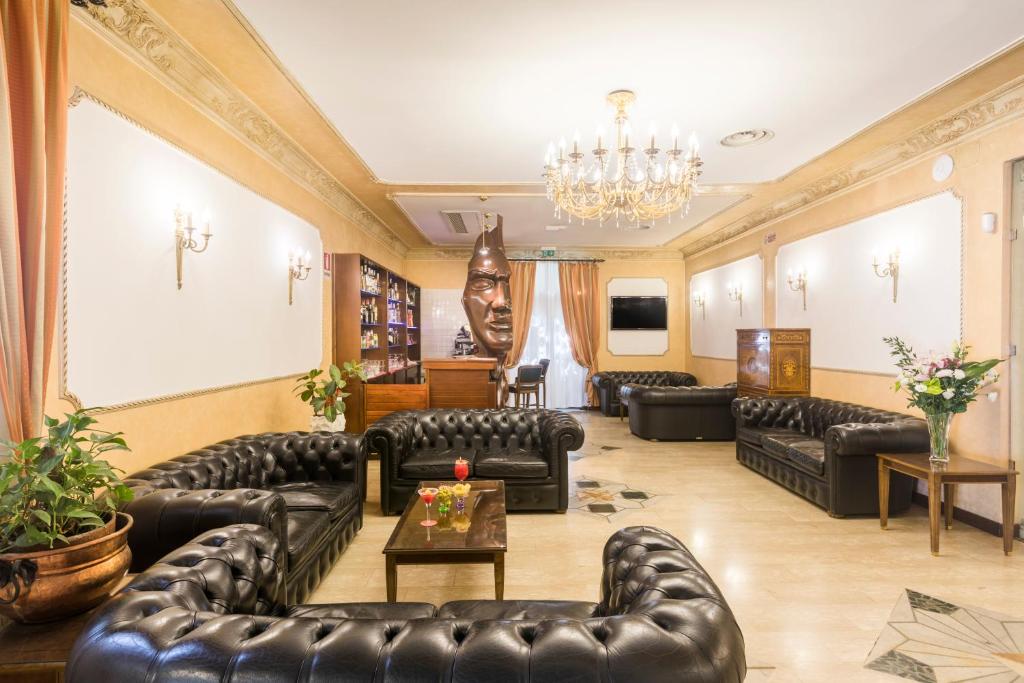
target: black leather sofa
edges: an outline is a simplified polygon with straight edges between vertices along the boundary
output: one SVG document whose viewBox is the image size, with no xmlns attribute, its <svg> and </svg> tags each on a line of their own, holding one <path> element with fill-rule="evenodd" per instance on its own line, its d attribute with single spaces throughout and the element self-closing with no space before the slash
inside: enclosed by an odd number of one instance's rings
<svg viewBox="0 0 1024 683">
<path fill-rule="evenodd" d="M 648 386 L 693 386 L 697 384 L 696 377 L 686 372 L 664 371 L 606 371 L 595 373 L 592 378 L 592 382 L 597 391 L 601 412 L 606 416 L 620 416 L 620 387 L 625 384 L 638 384 Z"/>
<path fill-rule="evenodd" d="M 453 480 L 453 463 L 459 456 L 469 461 L 470 479 L 492 479 L 505 480 L 507 510 L 550 510 L 565 512 L 568 504 L 568 452 L 583 447 L 584 432 L 578 421 L 569 414 L 551 410 L 503 408 L 490 410 L 440 409 L 395 412 L 376 421 L 364 434 L 368 448 L 381 454 L 381 506 L 385 514 L 399 514 L 422 480 Z"/>
<path fill-rule="evenodd" d="M 132 474 L 126 480 L 136 496 L 123 510 L 135 518 L 128 541 L 133 554 L 131 572 L 143 570 L 171 550 L 189 542 L 197 533 L 235 523 L 254 523 L 271 530 L 287 553 L 283 572 L 287 602 L 298 602 L 307 598 L 362 526 L 366 452 L 363 439 L 353 434 L 326 432 L 292 432 L 242 436 L 211 445 Z"/>
<path fill-rule="evenodd" d="M 68 683 L 205 681 L 262 682 L 358 681 L 417 682 L 531 681 L 538 683 L 572 681 L 706 683 L 740 683 L 746 674 L 743 636 L 721 592 L 688 550 L 667 532 L 647 527 L 631 527 L 615 532 L 605 546 L 600 602 L 467 600 L 447 603 L 438 609 L 427 603 L 357 603 L 290 606 L 284 599 L 282 570 L 287 556 L 278 536 L 261 527 L 241 524 L 204 533 L 142 573 L 94 614 L 72 647 L 65 676 Z"/>
<path fill-rule="evenodd" d="M 741 463 L 793 491 L 828 511 L 831 516 L 878 515 L 878 481 L 876 453 L 927 452 L 930 446 L 925 420 L 906 415 L 843 402 L 811 397 L 795 398 L 737 398 L 731 407 L 736 420 L 736 454 Z M 893 472 L 890 491 L 890 511 L 902 511 L 910 506 L 914 483 L 910 477 Z"/>
<path fill-rule="evenodd" d="M 648 386 L 636 384 L 624 384 L 620 390 L 620 399 L 628 410 L 630 432 L 638 437 L 659 440 L 689 440 L 730 441 L 734 439 L 736 422 L 731 411 L 731 405 L 736 396 L 736 384 L 717 387 L 679 386 Z"/>
</svg>

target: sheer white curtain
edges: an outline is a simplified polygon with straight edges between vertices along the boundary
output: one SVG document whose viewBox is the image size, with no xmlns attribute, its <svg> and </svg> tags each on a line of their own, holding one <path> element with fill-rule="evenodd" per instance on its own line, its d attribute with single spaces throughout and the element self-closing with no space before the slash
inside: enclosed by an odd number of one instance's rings
<svg viewBox="0 0 1024 683">
<path fill-rule="evenodd" d="M 536 270 L 534 301 L 529 333 L 520 364 L 532 364 L 543 358 L 551 359 L 546 380 L 548 408 L 561 408 L 580 407 L 586 404 L 584 385 L 586 371 L 572 357 L 562 311 L 558 272 L 558 264 L 554 262 L 538 262 Z M 509 372 L 510 382 L 515 382 L 515 368 Z"/>
</svg>

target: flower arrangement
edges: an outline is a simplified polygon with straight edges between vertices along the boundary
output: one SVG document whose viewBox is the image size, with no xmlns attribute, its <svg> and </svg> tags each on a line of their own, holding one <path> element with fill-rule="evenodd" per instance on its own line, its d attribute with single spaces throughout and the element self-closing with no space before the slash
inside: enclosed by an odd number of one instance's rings
<svg viewBox="0 0 1024 683">
<path fill-rule="evenodd" d="M 925 414 L 928 421 L 931 440 L 931 460 L 936 461 L 948 461 L 948 436 L 952 415 L 966 412 L 969 403 L 975 401 L 980 390 L 997 381 L 999 376 L 994 367 L 1002 360 L 967 361 L 969 347 L 958 342 L 954 343 L 951 354 L 943 356 L 933 353 L 926 356 L 918 356 L 910 346 L 897 337 L 886 337 L 883 341 L 889 346 L 896 365 L 899 369 L 894 386 L 895 391 L 905 390 L 908 394 L 908 406 L 919 408 Z"/>
</svg>

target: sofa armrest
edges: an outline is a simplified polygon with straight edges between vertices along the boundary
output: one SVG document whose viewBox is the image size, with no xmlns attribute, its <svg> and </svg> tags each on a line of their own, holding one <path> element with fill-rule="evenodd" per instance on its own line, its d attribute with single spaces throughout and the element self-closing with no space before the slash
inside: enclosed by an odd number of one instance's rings
<svg viewBox="0 0 1024 683">
<path fill-rule="evenodd" d="M 583 428 L 573 416 L 559 411 L 543 411 L 537 420 L 540 431 L 541 447 L 544 452 L 559 452 L 564 453 L 577 450 L 584 444 L 585 434 Z"/>
<path fill-rule="evenodd" d="M 284 499 L 279 495 L 266 490 L 248 489 L 218 490 L 214 489 L 188 490 L 170 488 L 151 490 L 136 488 L 137 496 L 123 507 L 123 511 L 131 515 L 134 521 L 128 540 L 132 555 L 131 572 L 143 571 L 166 554 L 189 542 L 195 536 L 203 532 L 233 524 L 250 523 L 270 530 L 283 546 L 287 548 L 287 512 Z"/>
<path fill-rule="evenodd" d="M 603 372 L 598 372 L 593 375 L 591 380 L 593 385 L 598 389 L 611 389 L 616 383 L 614 378 L 610 374 Z"/>
<path fill-rule="evenodd" d="M 786 427 L 793 418 L 798 406 L 798 399 L 784 398 L 752 398 L 746 397 L 733 400 L 731 408 L 733 416 L 737 419 L 737 428 L 748 427 Z"/>
<path fill-rule="evenodd" d="M 886 452 L 901 453 L 926 452 L 930 449 L 927 422 L 917 419 L 909 419 L 888 423 L 855 423 L 831 426 L 825 433 L 826 451 L 839 456 L 854 455 L 872 455 Z"/>
<path fill-rule="evenodd" d="M 672 372 L 672 386 L 698 386 L 698 381 L 696 377 L 690 373 L 686 372 Z"/>
</svg>

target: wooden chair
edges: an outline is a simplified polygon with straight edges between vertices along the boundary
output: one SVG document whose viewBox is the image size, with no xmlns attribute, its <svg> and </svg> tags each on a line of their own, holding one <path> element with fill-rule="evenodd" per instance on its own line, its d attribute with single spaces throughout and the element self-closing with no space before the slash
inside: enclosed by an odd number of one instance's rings
<svg viewBox="0 0 1024 683">
<path fill-rule="evenodd" d="M 519 365 L 515 383 L 509 387 L 510 393 L 515 395 L 515 408 L 523 407 L 530 408 L 530 396 L 534 397 L 535 407 L 540 408 L 540 392 L 541 382 L 544 372 L 544 368 L 538 364 Z M 525 405 L 521 404 L 525 399 Z"/>
<path fill-rule="evenodd" d="M 543 407 L 547 408 L 546 391 L 546 376 L 551 360 L 546 358 L 542 358 L 537 362 L 543 369 L 543 370 L 540 382 L 541 386 L 543 399 L 542 402 Z"/>
</svg>

